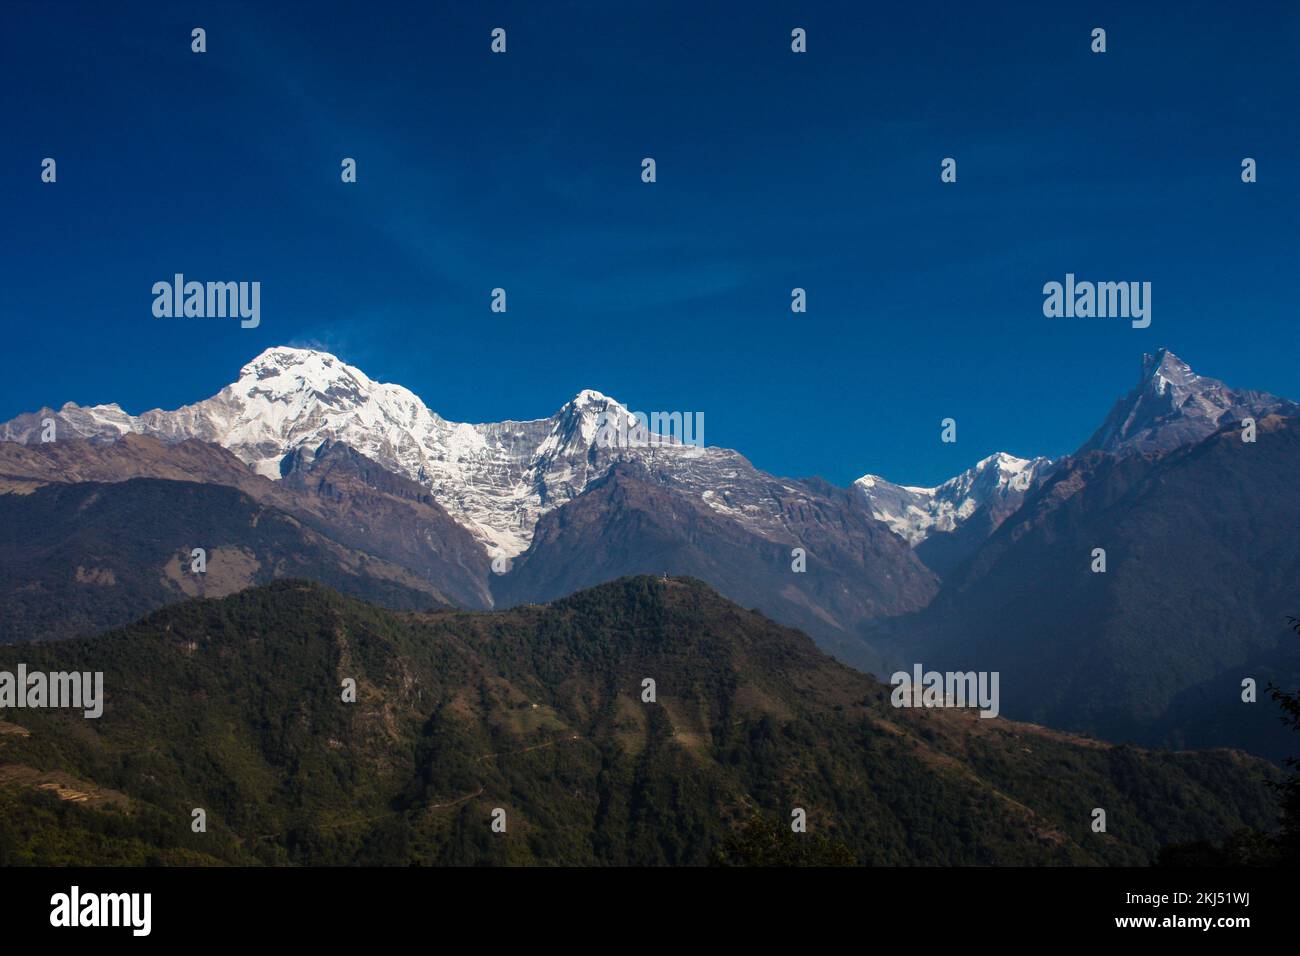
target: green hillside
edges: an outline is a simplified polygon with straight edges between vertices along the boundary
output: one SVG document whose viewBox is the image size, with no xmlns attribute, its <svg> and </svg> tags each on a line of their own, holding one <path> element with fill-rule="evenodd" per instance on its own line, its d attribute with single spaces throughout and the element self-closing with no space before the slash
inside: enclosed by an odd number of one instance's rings
<svg viewBox="0 0 1300 956">
<path fill-rule="evenodd" d="M 0 863 L 533 864 L 696 864 L 765 861 L 889 864 L 1148 864 L 1166 843 L 1222 839 L 1243 826 L 1270 828 L 1276 823 L 1276 796 L 1265 785 L 1278 771 L 1237 752 L 1161 753 L 1116 746 L 967 712 L 894 709 L 885 686 L 822 655 L 807 637 L 729 603 L 695 580 L 637 577 L 606 584 L 555 603 L 496 613 L 397 613 L 361 603 L 317 584 L 284 580 L 216 600 L 188 600 L 102 637 L 0 648 L 0 670 L 103 670 L 107 703 L 98 721 L 65 711 L 6 710 L 0 727 Z M 808 834 L 788 833 L 794 808 L 807 810 Z M 1108 833 L 1090 830 L 1094 807 L 1106 808 Z M 192 809 L 206 809 L 207 833 L 191 832 Z M 357 703 L 341 700 L 344 679 L 357 680 Z M 641 701 L 644 678 L 655 680 L 657 702 Z M 491 831 L 495 808 L 506 811 L 506 833 Z"/>
</svg>

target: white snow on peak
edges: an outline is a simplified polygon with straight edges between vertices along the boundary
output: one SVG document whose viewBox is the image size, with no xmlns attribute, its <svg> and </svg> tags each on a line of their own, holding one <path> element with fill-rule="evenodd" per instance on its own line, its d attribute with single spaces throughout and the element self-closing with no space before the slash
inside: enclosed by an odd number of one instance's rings
<svg viewBox="0 0 1300 956">
<path fill-rule="evenodd" d="M 607 404 L 615 401 L 599 392 L 591 389 L 583 389 L 573 398 L 569 404 L 576 406 L 581 406 L 594 403 L 603 404 Z"/>
<path fill-rule="evenodd" d="M 856 481 L 855 486 L 864 496 L 874 516 L 915 546 L 933 534 L 954 531 L 982 509 L 990 509 L 995 524 L 1018 505 L 1025 495 L 1045 474 L 1052 461 L 1046 458 L 1023 459 L 1001 451 L 979 461 L 973 467 L 935 487 L 897 485 L 876 475 L 866 475 Z"/>
<path fill-rule="evenodd" d="M 472 424 L 446 421 L 406 387 L 377 381 L 327 351 L 279 346 L 267 349 L 241 368 L 238 379 L 210 398 L 170 411 L 155 409 L 133 417 L 114 404 L 82 408 L 70 403 L 58 412 L 66 427 L 82 437 L 114 440 L 132 431 L 172 442 L 192 438 L 221 444 L 262 475 L 279 479 L 285 455 L 300 448 L 313 451 L 327 440 L 343 442 L 389 469 L 424 485 L 453 518 L 469 529 L 489 553 L 513 557 L 528 549 L 541 516 L 578 496 L 617 462 L 629 462 L 641 479 L 672 486 L 757 533 L 779 541 L 789 538 L 788 518 L 780 499 L 795 489 L 755 469 L 741 454 L 723 448 L 652 442 L 645 448 L 603 448 L 597 440 L 603 416 L 632 415 L 624 404 L 594 389 L 583 389 L 549 418 Z M 984 508 L 1007 510 L 1045 471 L 1049 461 L 996 454 L 934 488 L 900 486 L 868 474 L 855 483 L 876 516 L 914 545 L 934 533 L 953 530 Z M 13 440 L 30 440 L 31 428 L 7 429 Z"/>
<path fill-rule="evenodd" d="M 385 467 L 425 485 L 454 518 L 469 528 L 491 554 L 516 555 L 527 549 L 540 516 L 574 498 L 617 460 L 636 457 L 653 465 L 656 474 L 694 486 L 702 462 L 676 448 L 601 449 L 596 442 L 602 412 L 630 414 L 618 401 L 590 388 L 581 391 L 548 419 L 473 424 L 450 422 L 427 407 L 421 398 L 401 385 L 378 382 L 327 351 L 279 346 L 267 349 L 241 368 L 238 379 L 210 398 L 170 411 L 155 409 L 133 417 L 114 404 L 84 408 L 68 403 L 58 414 L 77 435 L 111 440 L 133 431 L 171 441 L 195 438 L 223 445 L 262 475 L 278 480 L 285 455 L 301 447 L 313 450 L 327 439 L 346 443 Z M 699 458 L 730 463 L 734 454 L 719 451 Z"/>
</svg>

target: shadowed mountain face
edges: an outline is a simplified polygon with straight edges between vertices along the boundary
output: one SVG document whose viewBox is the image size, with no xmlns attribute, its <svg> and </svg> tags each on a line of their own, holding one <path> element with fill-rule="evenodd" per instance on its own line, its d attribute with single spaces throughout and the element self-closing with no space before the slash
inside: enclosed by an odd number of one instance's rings
<svg viewBox="0 0 1300 956">
<path fill-rule="evenodd" d="M 494 586 L 498 606 L 550 600 L 618 576 L 642 573 L 689 575 L 706 580 L 728 598 L 803 629 L 840 658 L 869 669 L 878 663 L 872 650 L 855 638 L 869 620 L 923 607 L 934 593 L 933 577 L 901 540 L 872 518 L 855 493 L 818 482 L 772 482 L 767 501 L 788 531 L 785 535 L 759 535 L 661 480 L 650 470 L 630 463 L 618 465 L 571 503 L 542 517 L 531 547 Z M 794 548 L 805 550 L 806 571 L 795 571 Z"/>
<path fill-rule="evenodd" d="M 221 484 L 236 488 L 254 497 L 269 493 L 272 483 L 255 475 L 236 457 L 218 446 L 197 440 L 166 443 L 156 439 L 135 435 L 127 435 L 116 441 L 100 441 L 73 439 L 27 444 L 10 441 L 0 441 L 0 492 L 26 493 L 39 486 L 51 483 L 72 483 L 86 481 L 113 482 L 142 477 Z"/>
<path fill-rule="evenodd" d="M 492 606 L 487 580 L 490 562 L 470 532 L 452 519 L 427 489 L 415 482 L 388 471 L 347 445 L 328 441 L 312 452 L 300 448 L 282 461 L 283 481 L 271 487 L 282 488 L 295 496 L 284 504 L 340 543 L 359 550 L 367 550 L 412 572 L 445 593 L 452 603 L 464 608 L 483 609 Z"/>
<path fill-rule="evenodd" d="M 445 596 L 435 587 L 397 565 L 342 546 L 312 530 L 296 518 L 229 487 L 141 478 L 110 484 L 91 482 L 46 485 L 26 495 L 0 495 L 0 642 L 66 638 L 126 623 L 153 609 L 193 596 L 219 596 L 287 576 L 308 577 L 393 607 L 420 608 L 447 604 Z M 195 547 L 205 550 L 203 574 L 193 571 Z"/>
<path fill-rule="evenodd" d="M 106 704 L 97 721 L 66 711 L 14 709 L 0 726 L 0 863 L 79 863 L 703 864 L 756 813 L 787 829 L 793 808 L 806 810 L 810 833 L 858 863 L 1150 863 L 1163 843 L 1219 838 L 1243 825 L 1269 827 L 1276 816 L 1269 766 L 1237 753 L 1149 753 L 956 710 L 910 710 L 891 707 L 887 687 L 822 655 L 805 636 L 734 606 L 697 581 L 640 577 L 601 586 L 547 606 L 492 613 L 393 614 L 305 582 L 279 582 L 222 599 L 186 602 L 96 639 L 0 648 L 0 669 L 103 671 Z M 1095 806 L 1110 808 L 1107 833 L 1091 832 Z M 207 833 L 191 832 L 194 807 L 206 810 Z M 356 703 L 342 699 L 347 681 L 355 681 Z M 504 834 L 490 827 L 496 812 L 504 812 Z"/>
<path fill-rule="evenodd" d="M 1300 497 L 1295 491 L 1300 468 L 1300 419 L 1272 416 L 1259 420 L 1257 442 L 1243 442 L 1241 427 L 1230 425 L 1200 442 L 1159 454 L 1132 453 L 1119 458 L 1094 451 L 1066 461 L 946 584 L 929 608 L 896 628 L 904 637 L 895 659 L 1001 671 L 1004 706 L 1008 715 L 1122 739 L 1179 746 L 1234 744 L 1279 757 L 1292 742 L 1279 727 L 1268 702 L 1242 703 L 1242 680 L 1252 677 L 1261 689 L 1272 678 L 1292 687 L 1300 675 L 1300 655 L 1286 626 L 1287 615 L 1297 613 L 1300 571 Z M 1092 571 L 1097 548 L 1105 549 L 1105 573 Z"/>
<path fill-rule="evenodd" d="M 50 482 L 122 480 L 140 476 L 156 476 L 231 486 L 295 518 L 333 543 L 400 567 L 425 589 L 469 609 L 545 601 L 630 573 L 696 574 L 744 605 L 763 608 L 781 620 L 804 629 L 844 659 L 870 669 L 879 662 L 858 635 L 871 619 L 920 609 L 935 592 L 935 578 L 903 541 L 871 517 L 858 494 L 814 480 L 798 482 L 764 476 L 735 455 L 742 493 L 699 491 L 674 456 L 619 462 L 566 505 L 543 514 L 529 551 L 514 559 L 507 574 L 492 574 L 490 558 L 470 532 L 451 518 L 423 485 L 387 470 L 345 444 L 331 441 L 290 452 L 279 463 L 284 477 L 277 482 L 255 474 L 229 452 L 213 444 L 192 440 L 170 443 L 130 433 L 117 441 L 63 440 L 45 444 L 0 443 L 0 487 L 20 493 Z M 16 513 L 34 505 L 16 494 L 8 504 Z M 152 533 L 148 525 L 123 531 L 135 541 Z M 796 573 L 796 548 L 804 549 L 806 570 Z M 162 605 L 136 605 L 134 615 Z M 131 618 L 102 620 L 104 627 Z M 157 547 L 172 548 L 172 541 L 156 541 Z"/>
<path fill-rule="evenodd" d="M 286 478 L 275 482 L 251 472 L 236 456 L 216 445 L 196 440 L 167 443 L 148 437 L 130 434 L 111 442 L 72 439 L 31 445 L 0 441 L 0 489 L 20 495 L 44 484 L 88 481 L 119 482 L 144 476 L 235 488 L 260 503 L 298 519 L 306 527 L 347 550 L 363 552 L 417 580 L 417 588 L 467 608 L 488 608 L 491 599 L 487 584 L 489 561 L 469 532 L 447 515 L 425 488 L 387 471 L 348 447 L 330 441 L 309 452 L 304 449 L 285 459 Z M 151 522 L 139 527 L 122 529 L 122 534 L 142 543 L 156 532 Z M 160 494 L 154 499 L 162 518 L 176 528 L 179 521 L 167 515 L 171 500 Z M 121 624 L 160 605 L 133 606 L 130 616 L 112 621 Z M 25 508 L 21 497 L 10 501 L 0 497 L 15 514 Z M 152 543 L 165 551 L 180 545 L 160 538 Z M 404 598 L 399 606 L 412 606 Z"/>
</svg>

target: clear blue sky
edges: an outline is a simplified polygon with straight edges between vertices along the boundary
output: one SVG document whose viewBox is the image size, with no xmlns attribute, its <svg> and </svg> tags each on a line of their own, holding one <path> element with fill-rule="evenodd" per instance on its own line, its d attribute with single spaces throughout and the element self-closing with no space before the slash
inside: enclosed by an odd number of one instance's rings
<svg viewBox="0 0 1300 956">
<path fill-rule="evenodd" d="M 6 0 L 0 37 L 0 233 L 5 358 L 0 417 L 66 401 L 169 408 L 213 394 L 266 346 L 310 343 L 333 351 L 378 379 L 405 383 L 449 419 L 477 421 L 545 416 L 586 386 L 643 410 L 705 411 L 707 442 L 737 448 L 767 471 L 846 483 L 868 470 L 907 483 L 935 483 L 991 452 L 1062 454 L 1080 445 L 1137 375 L 1141 352 L 1167 345 L 1202 373 L 1297 398 L 1300 139 L 1296 73 L 1300 10 L 1294 3 L 1024 3 L 992 4 L 736 3 L 55 3 Z M 1044 318 L 1041 286 L 1071 270 L 1082 278 L 1153 282 L 1153 325 L 1137 331 L 1121 320 Z M 263 321 L 251 331 L 230 320 L 153 318 L 151 285 L 178 272 L 197 280 L 260 280 Z M 958 444 L 939 443 L 939 420 L 958 419 Z M 808 289 L 809 313 L 790 313 L 791 287 Z M 508 54 L 489 54 L 489 31 L 508 30 Z M 489 312 L 490 289 L 507 288 L 509 313 Z M 358 159 L 358 184 L 339 182 L 342 157 Z M 1108 29 L 1108 53 L 1089 53 L 1092 27 Z M 1242 157 L 1258 159 L 1259 183 L 1240 183 Z M 208 53 L 190 53 L 191 27 L 207 28 Z M 790 53 L 792 27 L 807 28 L 809 53 Z M 958 159 L 958 183 L 939 182 L 940 160 Z M 39 182 L 44 156 L 58 159 L 58 183 Z M 658 183 L 640 182 L 641 157 L 657 159 Z"/>
</svg>

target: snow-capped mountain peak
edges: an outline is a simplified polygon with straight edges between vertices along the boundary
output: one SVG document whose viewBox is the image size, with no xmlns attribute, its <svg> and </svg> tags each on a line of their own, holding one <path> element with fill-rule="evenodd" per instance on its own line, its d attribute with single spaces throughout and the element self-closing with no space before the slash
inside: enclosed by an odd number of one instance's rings
<svg viewBox="0 0 1300 956">
<path fill-rule="evenodd" d="M 1231 388 L 1221 381 L 1197 374 L 1188 365 L 1167 349 L 1161 348 L 1156 353 L 1143 355 L 1141 376 L 1137 385 L 1115 405 L 1103 424 L 1081 449 L 1080 453 L 1099 450 L 1115 454 L 1165 451 L 1203 439 L 1222 426 L 1248 416 L 1258 418 L 1278 410 L 1292 415 L 1297 407 L 1293 402 L 1267 393 Z"/>
<path fill-rule="evenodd" d="M 1164 348 L 1143 356 L 1141 377 L 1135 388 L 1115 405 L 1105 422 L 1080 450 L 1080 454 L 1098 450 L 1114 454 L 1164 451 L 1201 440 L 1219 428 L 1247 416 L 1259 418 L 1273 412 L 1297 414 L 1300 405 L 1267 393 L 1232 389 L 1220 381 L 1197 374 L 1176 355 Z M 934 534 L 955 531 L 976 514 L 987 516 L 990 533 L 1050 471 L 1054 462 L 1044 458 L 1023 459 L 1001 452 L 979 461 L 974 467 L 933 488 L 898 485 L 869 474 L 854 483 L 867 500 L 875 516 L 916 546 Z"/>
<path fill-rule="evenodd" d="M 244 395 L 259 394 L 273 400 L 288 398 L 295 395 L 306 395 L 329 401 L 340 401 L 350 398 L 357 403 L 365 401 L 376 385 L 361 370 L 346 364 L 328 353 L 315 350 L 284 347 L 274 347 L 266 350 L 242 368 L 238 380 L 230 387 Z"/>
<path fill-rule="evenodd" d="M 580 408 L 591 406 L 598 406 L 603 408 L 615 401 L 598 391 L 590 389 L 583 389 L 565 405 Z"/>
<path fill-rule="evenodd" d="M 874 516 L 915 546 L 933 534 L 953 532 L 981 510 L 989 512 L 994 525 L 1017 507 L 1027 493 L 1041 480 L 1053 463 L 1047 458 L 1022 459 L 1001 451 L 979 461 L 973 467 L 934 487 L 898 485 L 876 475 L 866 475 L 856 481 L 855 486 L 864 496 Z"/>
<path fill-rule="evenodd" d="M 431 410 L 419 396 L 403 386 L 376 381 L 332 354 L 314 349 L 279 346 L 267 349 L 242 367 L 238 379 L 208 399 L 171 411 L 155 409 L 134 417 L 115 405 L 80 407 L 70 403 L 55 413 L 59 435 L 111 442 L 133 431 L 173 442 L 193 438 L 222 445 L 266 478 L 279 479 L 285 456 L 302 450 L 309 454 L 326 442 L 343 442 L 389 469 L 424 484 L 457 521 L 469 528 L 490 553 L 514 556 L 528 548 L 539 515 L 574 498 L 619 459 L 638 456 L 654 463 L 662 479 L 709 485 L 715 483 L 699 471 L 701 464 L 676 447 L 602 448 L 597 441 L 601 423 L 631 416 L 626 406 L 594 389 L 583 389 L 549 418 L 476 424 L 450 422 Z M 0 425 L 0 439 L 24 442 L 37 440 L 47 410 Z M 728 452 L 716 459 L 730 463 L 740 457 Z"/>
</svg>

